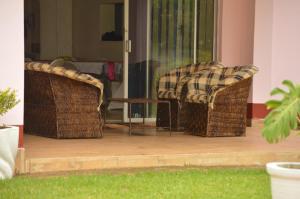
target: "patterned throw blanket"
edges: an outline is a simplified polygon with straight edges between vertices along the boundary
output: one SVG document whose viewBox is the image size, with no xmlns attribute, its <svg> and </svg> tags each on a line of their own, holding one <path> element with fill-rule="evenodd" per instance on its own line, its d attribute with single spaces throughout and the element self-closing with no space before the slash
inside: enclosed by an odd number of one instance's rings
<svg viewBox="0 0 300 199">
<path fill-rule="evenodd" d="M 193 78 L 190 78 L 187 83 L 187 94 L 185 99 L 187 102 L 198 103 L 208 103 L 209 107 L 213 108 L 214 101 L 216 94 L 224 89 L 229 86 L 239 81 L 250 78 L 256 73 L 258 72 L 258 68 L 249 64 L 248 66 L 241 66 L 221 68 L 210 71 L 211 70 L 198 73 L 193 75 Z"/>
<path fill-rule="evenodd" d="M 99 106 L 98 108 L 100 112 L 100 107 L 103 101 L 103 85 L 101 81 L 89 75 L 75 71 L 76 70 L 70 70 L 63 67 L 57 66 L 50 66 L 49 64 L 34 62 L 27 62 L 29 63 L 25 63 L 25 70 L 29 70 L 34 71 L 43 72 L 47 73 L 65 77 L 78 81 L 86 83 L 94 86 L 100 89 Z"/>
<path fill-rule="evenodd" d="M 220 64 L 217 64 L 212 62 L 210 63 L 202 63 L 184 66 L 171 70 L 170 72 L 160 77 L 157 90 L 158 98 L 169 99 L 180 99 L 182 90 L 183 87 L 193 74 L 201 72 L 215 70 L 213 69 L 223 68 L 224 66 Z"/>
</svg>

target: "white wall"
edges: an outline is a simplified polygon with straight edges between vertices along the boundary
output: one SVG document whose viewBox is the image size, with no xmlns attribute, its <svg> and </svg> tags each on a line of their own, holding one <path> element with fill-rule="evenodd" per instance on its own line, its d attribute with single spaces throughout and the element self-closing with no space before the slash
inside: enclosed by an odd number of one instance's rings
<svg viewBox="0 0 300 199">
<path fill-rule="evenodd" d="M 280 86 L 281 82 L 285 79 L 289 79 L 299 83 L 299 72 L 300 70 L 298 62 L 300 55 L 300 46 L 299 48 L 300 40 L 300 1 L 296 0 L 262 0 L 264 1 L 256 0 L 255 25 L 254 48 L 254 64 L 260 68 L 260 71 L 254 80 L 254 84 L 253 103 L 263 103 L 270 98 L 269 94 L 272 88 Z"/>
<path fill-rule="evenodd" d="M 57 13 L 56 2 L 52 0 L 41 0 L 40 3 L 40 47 L 41 51 L 40 55 L 40 59 L 45 60 L 51 60 L 57 57 L 58 53 L 57 40 Z"/>
<path fill-rule="evenodd" d="M 57 37 L 58 47 L 58 55 L 68 56 L 72 56 L 72 0 L 57 0 L 57 16 L 59 20 L 58 19 L 57 26 L 57 33 L 58 33 Z"/>
<path fill-rule="evenodd" d="M 40 59 L 45 60 L 52 60 L 60 56 L 72 56 L 72 0 L 40 0 L 40 26 L 41 52 Z"/>
<path fill-rule="evenodd" d="M 19 125 L 23 125 L 23 113 L 24 79 L 24 32 L 23 5 L 23 0 L 0 0 L 0 25 L 1 29 L 0 34 L 0 58 L 1 62 L 0 71 L 0 88 L 1 90 L 9 87 L 18 91 L 18 98 L 22 100 L 20 104 L 5 116 L 0 118 L 0 123 L 12 124 Z"/>
<path fill-rule="evenodd" d="M 100 60 L 119 61 L 123 60 L 123 41 L 101 41 L 100 18 L 100 6 L 101 2 L 113 2 L 112 0 L 108 1 L 100 0 L 90 0 L 86 1 L 80 0 L 73 0 L 73 56 L 80 59 L 80 58 L 90 60 Z"/>
</svg>

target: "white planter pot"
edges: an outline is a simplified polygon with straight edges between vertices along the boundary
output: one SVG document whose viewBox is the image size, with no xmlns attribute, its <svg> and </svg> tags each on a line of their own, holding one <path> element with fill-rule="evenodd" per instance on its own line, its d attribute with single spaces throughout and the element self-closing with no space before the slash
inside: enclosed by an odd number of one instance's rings
<svg viewBox="0 0 300 199">
<path fill-rule="evenodd" d="M 3 179 L 8 179 L 12 177 L 14 173 L 15 160 L 16 158 L 18 147 L 19 132 L 19 128 L 17 127 L 9 127 L 4 129 L 0 129 L 0 180 Z"/>
<path fill-rule="evenodd" d="M 298 163 L 286 162 L 278 162 L 276 163 L 268 163 L 267 166 L 267 172 L 270 174 L 271 178 L 272 198 L 275 199 L 299 199 L 300 197 L 300 162 Z"/>
</svg>

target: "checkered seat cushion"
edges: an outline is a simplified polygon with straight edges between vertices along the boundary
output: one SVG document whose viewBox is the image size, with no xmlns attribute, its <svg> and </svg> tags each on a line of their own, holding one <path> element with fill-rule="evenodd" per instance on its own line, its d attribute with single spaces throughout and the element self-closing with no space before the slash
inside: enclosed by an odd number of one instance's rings
<svg viewBox="0 0 300 199">
<path fill-rule="evenodd" d="M 168 73 L 160 77 L 158 84 L 158 87 L 157 92 L 158 98 L 169 99 L 180 99 L 182 89 L 185 84 L 194 73 L 200 73 L 206 71 L 213 70 L 217 68 L 221 68 L 224 67 L 220 64 L 216 64 L 213 62 L 209 62 L 211 63 L 202 63 L 190 65 L 183 66 L 172 70 Z"/>
<path fill-rule="evenodd" d="M 194 74 L 193 78 L 190 78 L 187 83 L 187 90 L 186 101 L 193 103 L 208 103 L 211 108 L 213 108 L 214 99 L 217 93 L 227 87 L 242 80 L 250 78 L 258 72 L 258 68 L 249 64 L 248 66 L 244 66 L 226 67 L 217 69 L 213 71 L 206 71 L 203 73 Z"/>
</svg>

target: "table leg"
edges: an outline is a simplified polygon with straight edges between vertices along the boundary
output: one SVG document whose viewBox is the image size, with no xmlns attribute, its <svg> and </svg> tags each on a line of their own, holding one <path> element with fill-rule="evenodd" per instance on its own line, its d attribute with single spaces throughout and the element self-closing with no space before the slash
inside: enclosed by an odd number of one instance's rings
<svg viewBox="0 0 300 199">
<path fill-rule="evenodd" d="M 169 125 L 170 137 L 172 132 L 171 125 L 172 125 L 171 122 L 172 118 L 171 117 L 171 103 L 169 100 L 168 104 L 169 108 Z"/>
<path fill-rule="evenodd" d="M 156 131 L 155 132 L 156 137 L 159 129 L 159 127 L 157 125 L 157 120 L 155 124 L 155 129 Z M 159 102 L 155 103 L 157 104 L 157 108 L 159 103 Z M 156 117 L 156 119 L 157 119 L 157 118 Z"/>
<path fill-rule="evenodd" d="M 107 118 L 106 119 L 107 115 L 107 109 L 108 108 L 104 107 L 104 126 L 105 126 Z M 100 108 L 100 114 L 101 112 L 101 106 Z"/>
<path fill-rule="evenodd" d="M 143 103 L 143 125 L 145 125 L 146 109 L 146 103 Z"/>
<path fill-rule="evenodd" d="M 176 126 L 177 130 L 178 130 L 182 129 L 180 127 L 181 124 L 180 123 L 181 118 L 180 113 L 181 109 L 181 105 L 179 101 L 178 99 L 177 104 L 177 128 Z"/>
<path fill-rule="evenodd" d="M 132 127 L 131 124 L 132 126 L 131 121 L 131 113 L 132 115 L 131 110 L 131 103 L 130 102 L 128 103 L 129 109 L 129 136 L 131 136 L 131 129 Z"/>
<path fill-rule="evenodd" d="M 102 128 L 101 133 L 101 139 L 103 136 L 103 129 L 105 128 L 106 122 L 106 111 L 105 110 L 107 109 L 104 108 L 104 115 L 102 115 L 102 111 L 100 106 L 99 109 L 99 117 L 100 121 L 102 117 L 103 118 L 103 122 L 102 126 L 99 127 Z"/>
</svg>

